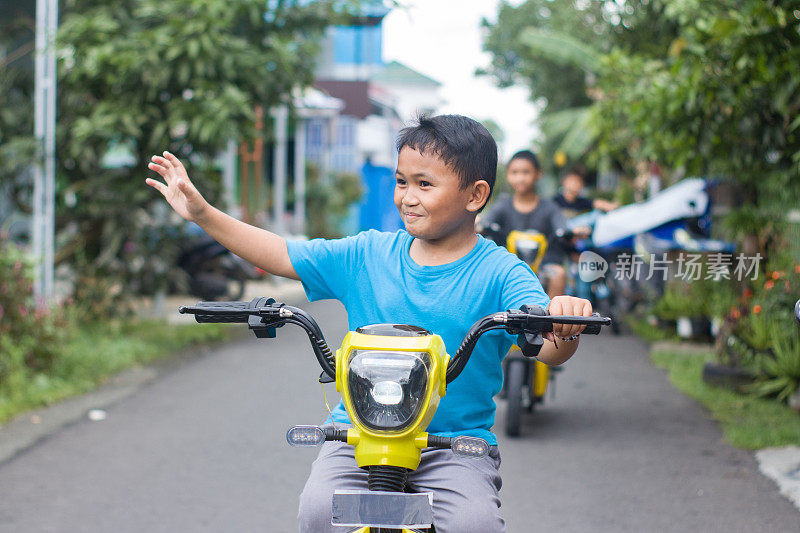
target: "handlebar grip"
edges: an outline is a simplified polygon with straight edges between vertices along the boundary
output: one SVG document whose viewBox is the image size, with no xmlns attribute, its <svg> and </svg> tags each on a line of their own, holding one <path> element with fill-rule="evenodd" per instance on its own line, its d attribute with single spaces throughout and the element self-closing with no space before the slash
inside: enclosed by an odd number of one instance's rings
<svg viewBox="0 0 800 533">
<path fill-rule="evenodd" d="M 209 315 L 195 314 L 196 322 L 201 323 L 248 323 L 249 318 L 249 314 L 225 315 Z"/>
<path fill-rule="evenodd" d="M 248 323 L 250 315 L 246 313 L 238 314 L 209 314 L 195 313 L 195 318 L 198 323 Z M 239 301 L 230 301 L 228 302 L 200 302 L 193 306 L 195 308 L 209 307 L 218 309 L 222 308 L 239 309 L 247 309 L 251 302 Z"/>
<path fill-rule="evenodd" d="M 204 301 L 202 302 L 198 302 L 195 307 L 204 307 L 227 308 L 234 308 L 243 309 L 247 308 L 250 304 L 250 302 L 242 301 L 226 301 L 222 302 L 208 301 Z"/>
</svg>

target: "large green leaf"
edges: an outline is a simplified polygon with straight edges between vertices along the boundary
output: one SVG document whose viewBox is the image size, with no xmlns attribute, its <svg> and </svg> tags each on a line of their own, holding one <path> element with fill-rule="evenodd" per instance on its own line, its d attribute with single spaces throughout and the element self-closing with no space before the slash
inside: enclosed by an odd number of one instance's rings
<svg viewBox="0 0 800 533">
<path fill-rule="evenodd" d="M 596 49 L 567 34 L 550 30 L 544 30 L 533 26 L 522 31 L 519 39 L 532 49 L 535 53 L 539 53 L 545 58 L 558 64 L 575 66 L 589 73 L 596 73 L 600 70 L 601 55 Z"/>
<path fill-rule="evenodd" d="M 577 159 L 583 156 L 591 147 L 595 143 L 597 135 L 591 123 L 591 106 L 568 109 L 544 115 L 541 120 L 542 130 L 549 139 L 562 139 L 556 148 L 564 152 L 570 159 Z"/>
</svg>

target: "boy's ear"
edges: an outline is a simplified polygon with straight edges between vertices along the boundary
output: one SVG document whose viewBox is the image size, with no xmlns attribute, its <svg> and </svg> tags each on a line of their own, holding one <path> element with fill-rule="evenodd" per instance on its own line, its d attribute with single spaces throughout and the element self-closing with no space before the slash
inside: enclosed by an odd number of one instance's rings
<svg viewBox="0 0 800 533">
<path fill-rule="evenodd" d="M 478 180 L 471 185 L 470 197 L 466 207 L 467 210 L 471 212 L 476 212 L 484 206 L 488 199 L 491 190 L 489 184 L 484 180 Z"/>
</svg>

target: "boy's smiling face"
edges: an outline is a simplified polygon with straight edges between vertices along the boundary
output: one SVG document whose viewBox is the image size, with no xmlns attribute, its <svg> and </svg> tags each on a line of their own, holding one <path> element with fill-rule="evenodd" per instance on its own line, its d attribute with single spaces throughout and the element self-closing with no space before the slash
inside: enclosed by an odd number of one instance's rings
<svg viewBox="0 0 800 533">
<path fill-rule="evenodd" d="M 477 200 L 474 189 L 479 182 L 487 185 L 483 180 L 462 189 L 459 176 L 440 157 L 433 153 L 422 153 L 408 146 L 404 146 L 399 153 L 394 196 L 394 200 L 409 234 L 417 238 L 429 241 L 436 241 L 447 237 L 460 230 L 468 224 L 474 224 L 474 218 L 477 211 L 485 202 L 485 198 Z"/>
</svg>

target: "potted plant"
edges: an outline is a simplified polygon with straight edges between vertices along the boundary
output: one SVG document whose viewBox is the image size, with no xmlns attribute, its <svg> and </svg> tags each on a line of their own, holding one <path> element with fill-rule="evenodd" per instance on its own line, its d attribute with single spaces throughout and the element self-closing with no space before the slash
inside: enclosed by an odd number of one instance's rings
<svg viewBox="0 0 800 533">
<path fill-rule="evenodd" d="M 661 319 L 673 323 L 680 338 L 689 340 L 710 339 L 710 321 L 707 314 L 707 299 L 697 296 L 697 291 L 692 289 L 692 285 L 683 283 L 671 283 L 667 287 L 662 297 L 656 304 L 654 308 L 654 314 Z"/>
</svg>

